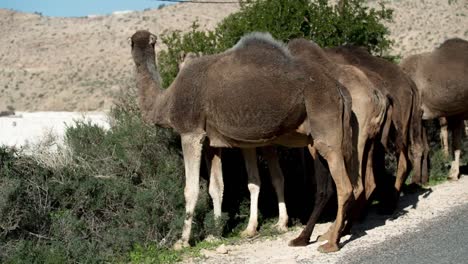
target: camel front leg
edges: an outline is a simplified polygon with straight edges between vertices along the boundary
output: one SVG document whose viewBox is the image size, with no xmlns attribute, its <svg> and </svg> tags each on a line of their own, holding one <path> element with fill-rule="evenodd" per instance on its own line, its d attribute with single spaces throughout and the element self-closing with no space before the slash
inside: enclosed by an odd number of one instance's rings
<svg viewBox="0 0 468 264">
<path fill-rule="evenodd" d="M 241 234 L 242 237 L 251 237 L 255 236 L 257 232 L 258 220 L 258 200 L 261 182 L 258 170 L 256 152 L 256 148 L 246 148 L 242 149 L 248 176 L 248 187 L 250 194 L 250 215 L 248 225 L 247 227 Z"/>
<path fill-rule="evenodd" d="M 184 160 L 186 180 L 184 192 L 186 207 L 186 214 L 181 239 L 174 244 L 174 249 L 178 250 L 189 246 L 189 242 L 194 212 L 198 197 L 199 191 L 199 181 L 200 167 L 203 144 L 204 134 L 183 134 L 181 136 L 182 148 Z"/>
<path fill-rule="evenodd" d="M 288 216 L 285 202 L 284 193 L 284 177 L 282 171 L 280 167 L 279 161 L 276 149 L 270 146 L 262 148 L 262 152 L 264 156 L 267 161 L 270 173 L 271 180 L 277 196 L 278 202 L 279 214 L 279 218 L 277 223 L 275 226 L 278 231 L 283 232 L 287 232 Z"/>
<path fill-rule="evenodd" d="M 224 186 L 222 170 L 221 149 L 217 148 L 208 147 L 206 151 L 205 159 L 209 170 L 210 179 L 209 184 L 209 193 L 211 198 L 212 198 L 215 221 L 219 220 L 221 216 L 222 212 L 221 207 L 222 209 L 222 202 L 223 198 Z"/>
<path fill-rule="evenodd" d="M 463 119 L 457 119 L 453 120 L 449 120 L 450 124 L 449 124 L 452 131 L 452 146 L 454 153 L 454 159 L 451 164 L 451 168 L 450 173 L 448 179 L 451 180 L 458 180 L 460 172 L 459 170 L 460 162 L 461 149 L 464 126 Z"/>
</svg>

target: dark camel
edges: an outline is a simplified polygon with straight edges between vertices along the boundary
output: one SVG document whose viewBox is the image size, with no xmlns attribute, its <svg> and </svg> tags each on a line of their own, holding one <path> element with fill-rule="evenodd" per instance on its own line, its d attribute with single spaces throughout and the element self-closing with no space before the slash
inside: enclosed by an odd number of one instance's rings
<svg viewBox="0 0 468 264">
<path fill-rule="evenodd" d="M 457 38 L 446 40 L 440 47 L 431 52 L 411 56 L 405 59 L 401 62 L 401 66 L 415 82 L 422 99 L 423 119 L 441 118 L 442 135 L 446 138 L 448 133 L 447 128 L 452 132 L 452 145 L 454 153 L 454 160 L 452 163 L 449 179 L 456 180 L 460 174 L 459 170 L 462 141 L 464 126 L 464 119 L 468 119 L 468 41 Z M 448 140 L 444 145 L 448 147 Z M 446 153 L 448 157 L 448 149 Z"/>
<path fill-rule="evenodd" d="M 131 38 L 132 54 L 136 67 L 136 75 L 140 106 L 145 120 L 161 126 L 170 127 L 180 134 L 185 165 L 186 183 L 184 192 L 186 201 L 186 215 L 181 240 L 174 246 L 178 248 L 188 246 L 193 215 L 199 192 L 199 175 L 203 144 L 205 143 L 212 147 L 229 147 L 252 148 L 276 144 L 295 147 L 313 145 L 321 156 L 327 161 L 332 176 L 337 188 L 338 206 L 335 228 L 332 233 L 330 240 L 319 248 L 322 252 L 336 252 L 348 205 L 353 199 L 352 186 L 345 165 L 345 160 L 351 156 L 351 130 L 350 126 L 351 100 L 345 88 L 319 68 L 303 65 L 291 56 L 288 50 L 280 43 L 265 34 L 252 34 L 243 38 L 231 49 L 221 54 L 205 56 L 184 67 L 169 88 L 162 90 L 156 65 L 154 48 L 156 36 L 147 31 L 137 31 Z"/>
<path fill-rule="evenodd" d="M 357 157 L 348 164 L 348 168 L 354 168 L 350 170 L 351 178 L 352 178 L 354 197 L 359 203 L 367 201 L 369 197 L 375 188 L 372 160 L 373 155 L 374 143 L 382 127 L 389 102 L 383 93 L 376 89 L 373 84 L 362 71 L 355 67 L 350 65 L 340 65 L 330 61 L 324 51 L 316 44 L 310 41 L 303 39 L 295 39 L 288 44 L 288 48 L 293 56 L 297 57 L 303 64 L 319 64 L 333 77 L 345 86 L 352 98 L 352 111 L 356 118 L 352 121 L 354 157 Z M 303 246 L 308 244 L 314 227 L 319 217 L 322 210 L 328 201 L 332 193 L 332 186 L 328 174 L 324 172 L 318 157 L 314 157 L 314 167 L 316 168 L 315 177 L 318 189 L 316 190 L 314 210 L 311 215 L 306 227 L 298 237 L 289 243 L 293 246 Z M 333 226 L 327 234 L 320 237 L 323 239 L 329 239 Z M 356 205 L 354 206 L 363 207 L 363 205 Z M 348 225 L 352 221 L 346 221 Z M 352 171 L 355 175 L 351 175 Z"/>
<path fill-rule="evenodd" d="M 422 125 L 422 112 L 420 108 L 420 97 L 413 81 L 396 65 L 382 58 L 372 56 L 368 51 L 361 47 L 345 46 L 327 49 L 326 52 L 333 61 L 342 64 L 347 64 L 355 66 L 362 70 L 369 78 L 374 83 L 375 87 L 379 89 L 391 99 L 391 106 L 389 110 L 391 118 L 387 119 L 382 137 L 382 145 L 386 148 L 390 136 L 394 139 L 398 164 L 396 179 L 394 186 L 395 190 L 393 199 L 388 206 L 390 209 L 394 209 L 403 185 L 410 171 L 411 165 L 414 171 L 412 179 L 414 183 L 423 184 L 428 181 L 428 146 L 424 144 L 425 132 Z M 384 159 L 382 155 L 379 155 L 380 159 Z"/>
</svg>

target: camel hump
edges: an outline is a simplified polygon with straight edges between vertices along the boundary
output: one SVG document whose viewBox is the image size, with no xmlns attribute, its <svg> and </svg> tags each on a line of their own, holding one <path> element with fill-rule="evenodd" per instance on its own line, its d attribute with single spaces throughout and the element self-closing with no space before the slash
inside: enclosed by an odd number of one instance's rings
<svg viewBox="0 0 468 264">
<path fill-rule="evenodd" d="M 433 53 L 436 58 L 444 63 L 448 63 L 453 65 L 455 61 L 464 65 L 467 65 L 468 55 L 468 41 L 458 38 L 454 38 L 447 40 L 438 48 Z"/>
<path fill-rule="evenodd" d="M 253 32 L 245 35 L 229 50 L 232 51 L 236 51 L 246 49 L 257 46 L 260 47 L 274 49 L 281 53 L 285 56 L 290 58 L 292 57 L 288 49 L 282 41 L 274 39 L 271 34 L 266 32 Z"/>
<path fill-rule="evenodd" d="M 297 38 L 299 39 L 294 39 L 289 42 L 287 46 L 292 55 L 306 63 L 318 63 L 330 71 L 336 66 L 328 57 L 324 50 L 317 44 L 311 40 L 307 40 L 303 38 Z"/>
<path fill-rule="evenodd" d="M 439 46 L 439 49 L 458 49 L 462 48 L 464 49 L 468 48 L 468 41 L 465 40 L 460 38 L 452 38 L 447 40 Z"/>
</svg>

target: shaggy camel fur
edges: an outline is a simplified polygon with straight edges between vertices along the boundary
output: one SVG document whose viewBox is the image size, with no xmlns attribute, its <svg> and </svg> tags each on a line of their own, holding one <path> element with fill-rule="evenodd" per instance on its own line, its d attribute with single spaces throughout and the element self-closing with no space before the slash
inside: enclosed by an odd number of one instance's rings
<svg viewBox="0 0 468 264">
<path fill-rule="evenodd" d="M 350 65 L 339 65 L 334 63 L 328 59 L 324 51 L 316 44 L 310 41 L 303 39 L 295 39 L 288 44 L 288 48 L 293 56 L 299 59 L 305 64 L 319 64 L 332 76 L 346 87 L 350 94 L 352 99 L 352 110 L 355 117 L 352 121 L 353 139 L 353 156 L 356 157 L 348 166 L 355 175 L 350 175 L 354 184 L 354 196 L 356 200 L 365 203 L 375 188 L 372 161 L 374 145 L 374 141 L 377 137 L 382 127 L 389 102 L 383 93 L 376 89 L 373 84 L 362 71 L 355 67 Z M 308 244 L 314 227 L 323 208 L 332 194 L 331 190 L 332 186 L 327 173 L 323 173 L 323 167 L 318 159 L 314 159 L 315 169 L 319 168 L 322 171 L 316 171 L 315 174 L 318 190 L 316 190 L 314 209 L 310 217 L 306 227 L 298 237 L 289 243 L 293 246 L 304 246 Z M 333 226 L 328 233 L 321 238 L 329 239 Z M 363 205 L 355 204 L 362 209 Z M 363 179 L 365 183 L 365 187 L 363 187 Z M 346 221 L 348 225 L 352 221 Z"/>
<path fill-rule="evenodd" d="M 248 175 L 248 187 L 251 196 L 250 209 L 250 215 L 247 227 L 241 233 L 241 237 L 252 237 L 257 234 L 258 220 L 258 201 L 260 190 L 261 182 L 257 164 L 256 148 L 244 148 L 242 151 Z M 271 177 L 270 178 L 277 196 L 279 216 L 275 228 L 280 232 L 287 232 L 288 217 L 284 194 L 284 177 L 280 165 L 276 149 L 270 146 L 261 148 L 263 156 L 267 162 Z M 208 151 L 205 151 L 205 157 L 206 163 L 210 172 L 210 178 L 209 191 L 212 197 L 215 219 L 221 216 L 221 209 L 223 193 L 223 178 L 221 162 L 218 155 L 216 156 L 209 154 L 216 150 L 221 155 L 220 150 L 207 146 Z M 184 67 L 203 55 L 190 52 L 186 53 L 182 52 L 179 58 L 179 71 Z"/>
<path fill-rule="evenodd" d="M 156 36 L 147 31 L 137 31 L 131 38 L 132 54 L 136 67 L 136 75 L 140 106 L 145 120 L 162 126 L 171 127 L 181 135 L 182 147 L 184 158 L 186 181 L 184 193 L 186 201 L 186 214 L 181 240 L 176 243 L 175 248 L 188 247 L 193 215 L 199 192 L 199 175 L 203 144 L 205 143 L 212 147 L 229 147 L 252 148 L 276 144 L 294 147 L 313 145 L 327 162 L 337 188 L 338 208 L 335 227 L 330 240 L 319 248 L 322 252 L 330 252 L 338 250 L 338 243 L 348 206 L 353 199 L 352 186 L 345 165 L 345 160 L 351 157 L 351 130 L 350 125 L 351 99 L 345 88 L 318 67 L 303 65 L 293 58 L 284 45 L 266 34 L 252 34 L 244 37 L 231 49 L 223 53 L 203 57 L 185 66 L 179 73 L 170 87 L 165 90 L 161 90 L 155 59 L 154 46 L 156 42 Z"/>
<path fill-rule="evenodd" d="M 411 56 L 405 59 L 401 62 L 401 66 L 410 76 L 416 84 L 422 99 L 423 119 L 442 118 L 442 135 L 447 138 L 448 130 L 451 130 L 453 138 L 452 145 L 454 153 L 454 160 L 452 163 L 449 179 L 456 180 L 459 176 L 459 170 L 462 140 L 464 125 L 464 119 L 468 119 L 468 41 L 457 38 L 446 40 L 440 47 L 431 52 Z M 448 141 L 446 145 L 448 149 Z"/>
<path fill-rule="evenodd" d="M 414 83 L 398 66 L 384 59 L 373 56 L 366 50 L 360 47 L 346 46 L 341 47 L 326 49 L 326 52 L 333 61 L 342 64 L 347 64 L 355 66 L 362 70 L 374 84 L 377 89 L 379 89 L 391 99 L 391 106 L 389 110 L 391 118 L 387 119 L 382 138 L 382 144 L 386 149 L 390 130 L 394 140 L 398 162 L 396 180 L 394 186 L 395 190 L 394 194 L 394 198 L 389 207 L 394 208 L 398 199 L 402 186 L 406 180 L 412 164 L 414 172 L 412 179 L 414 183 L 426 183 L 428 180 L 428 146 L 424 144 L 425 132 L 422 125 L 422 112 L 420 108 L 420 97 Z"/>
</svg>

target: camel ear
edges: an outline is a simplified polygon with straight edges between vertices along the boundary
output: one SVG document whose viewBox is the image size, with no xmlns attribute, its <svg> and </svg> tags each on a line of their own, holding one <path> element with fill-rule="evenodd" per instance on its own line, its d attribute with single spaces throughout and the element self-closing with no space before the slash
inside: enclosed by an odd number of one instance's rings
<svg viewBox="0 0 468 264">
<path fill-rule="evenodd" d="M 153 34 L 151 34 L 149 38 L 149 44 L 154 45 L 157 41 L 157 36 Z"/>
<path fill-rule="evenodd" d="M 127 41 L 130 46 L 132 46 L 133 42 L 132 44 L 132 40 L 130 36 L 129 38 L 128 36 Z"/>
</svg>

